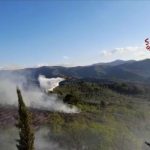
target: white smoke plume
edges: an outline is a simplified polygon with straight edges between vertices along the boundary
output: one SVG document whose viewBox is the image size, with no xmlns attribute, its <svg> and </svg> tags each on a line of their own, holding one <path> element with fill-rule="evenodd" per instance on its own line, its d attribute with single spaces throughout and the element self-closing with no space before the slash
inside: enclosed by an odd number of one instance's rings
<svg viewBox="0 0 150 150">
<path fill-rule="evenodd" d="M 50 135 L 52 134 L 48 128 L 44 127 L 41 128 L 36 132 L 35 137 L 35 146 L 36 150 L 64 150 L 64 149 L 60 147 L 58 143 L 55 142 L 50 139 Z"/>
<path fill-rule="evenodd" d="M 51 79 L 44 77 L 46 76 L 40 75 L 38 78 L 39 84 L 40 82 L 40 87 L 44 89 L 44 90 L 48 92 L 49 91 L 53 91 L 53 89 L 57 87 L 57 85 L 58 87 L 60 82 L 66 80 L 63 78 L 58 77 L 56 78 L 49 78 Z"/>
<path fill-rule="evenodd" d="M 5 76 L 1 77 L 0 78 L 0 104 L 3 105 L 12 105 L 17 106 L 18 104 L 16 90 L 17 85 L 21 90 L 25 104 L 29 107 L 35 108 L 52 111 L 56 111 L 68 113 L 77 113 L 78 111 L 79 110 L 75 107 L 72 107 L 68 105 L 63 103 L 63 101 L 58 98 L 56 94 L 52 94 L 48 95 L 46 93 L 42 92 L 42 90 L 36 86 L 27 85 L 29 86 L 27 90 L 26 88 L 25 90 L 24 85 L 27 84 L 26 78 L 23 76 L 12 75 L 6 78 Z M 54 88 L 54 84 L 52 85 L 49 84 L 51 89 Z M 58 82 L 57 80 L 57 85 L 59 85 L 60 79 Z M 44 86 L 41 87 L 44 88 Z M 56 83 L 55 86 L 56 88 Z M 48 81 L 49 83 L 49 80 Z"/>
<path fill-rule="evenodd" d="M 65 150 L 59 146 L 59 144 L 51 140 L 49 136 L 51 134 L 49 129 L 45 127 L 43 127 L 41 128 L 35 132 L 35 149 L 38 150 Z M 4 128 L 6 129 L 0 128 L 0 150 L 17 150 L 16 144 L 16 140 L 14 140 L 19 138 L 19 134 L 17 129 L 13 127 L 9 127 L 11 128 Z"/>
</svg>

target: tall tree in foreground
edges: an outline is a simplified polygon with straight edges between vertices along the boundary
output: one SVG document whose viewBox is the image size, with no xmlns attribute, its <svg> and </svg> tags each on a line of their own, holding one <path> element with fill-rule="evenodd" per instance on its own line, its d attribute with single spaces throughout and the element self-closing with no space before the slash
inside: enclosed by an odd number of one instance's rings
<svg viewBox="0 0 150 150">
<path fill-rule="evenodd" d="M 19 150 L 34 150 L 34 133 L 31 126 L 32 126 L 31 123 L 31 116 L 26 107 L 21 94 L 21 92 L 17 87 L 18 103 L 18 112 L 19 116 L 18 121 L 17 128 L 19 128 L 19 135 L 20 139 L 16 140 L 18 141 L 17 148 Z"/>
</svg>

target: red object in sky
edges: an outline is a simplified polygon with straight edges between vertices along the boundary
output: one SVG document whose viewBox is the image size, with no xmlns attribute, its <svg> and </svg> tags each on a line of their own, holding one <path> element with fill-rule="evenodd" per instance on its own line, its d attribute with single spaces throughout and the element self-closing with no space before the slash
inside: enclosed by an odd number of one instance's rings
<svg viewBox="0 0 150 150">
<path fill-rule="evenodd" d="M 146 48 L 148 50 L 150 50 L 149 39 L 148 37 L 146 40 L 145 38 Z"/>
</svg>

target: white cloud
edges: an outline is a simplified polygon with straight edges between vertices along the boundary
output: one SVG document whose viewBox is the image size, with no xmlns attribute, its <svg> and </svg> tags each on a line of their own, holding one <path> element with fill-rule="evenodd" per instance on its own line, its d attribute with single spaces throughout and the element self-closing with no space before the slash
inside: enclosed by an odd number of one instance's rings
<svg viewBox="0 0 150 150">
<path fill-rule="evenodd" d="M 46 66 L 50 66 L 50 64 L 46 63 L 42 63 L 40 64 L 33 66 L 33 67 L 37 68 L 35 67 L 39 68 L 38 67 Z"/>
<path fill-rule="evenodd" d="M 70 58 L 67 56 L 63 56 L 63 59 L 68 60 Z"/>
<path fill-rule="evenodd" d="M 47 66 L 51 66 L 58 65 L 68 67 L 78 66 L 90 65 L 94 63 L 104 62 L 108 62 L 113 61 L 117 59 L 128 60 L 140 60 L 148 58 L 150 58 L 150 51 L 146 50 L 145 46 L 144 45 L 142 46 L 130 46 L 122 48 L 116 48 L 109 50 L 103 50 L 101 51 L 97 54 L 94 53 L 87 57 L 86 58 L 86 53 L 85 56 L 81 55 L 80 56 L 71 58 L 69 56 L 65 55 L 60 57 L 63 58 L 59 60 L 59 61 L 51 63 L 42 63 L 44 62 L 37 64 L 39 65 L 24 66 L 12 65 L 4 66 L 0 67 L 0 71 L 2 69 L 8 70 L 9 69 L 13 70 L 14 69 L 18 69 L 28 67 L 36 67 Z"/>
<path fill-rule="evenodd" d="M 136 46 L 134 47 L 129 47 L 121 48 L 117 48 L 110 50 L 106 51 L 106 50 L 101 51 L 100 54 L 99 60 L 103 61 L 104 62 L 112 61 L 117 59 L 128 60 L 140 60 L 148 58 L 150 58 L 150 51 L 146 50 L 147 49 L 143 46 L 139 47 L 141 46 L 138 47 Z"/>
<path fill-rule="evenodd" d="M 14 65 L 6 65 L 4 66 L 0 66 L 0 70 L 11 70 L 24 69 L 25 67 L 26 66 Z"/>
</svg>

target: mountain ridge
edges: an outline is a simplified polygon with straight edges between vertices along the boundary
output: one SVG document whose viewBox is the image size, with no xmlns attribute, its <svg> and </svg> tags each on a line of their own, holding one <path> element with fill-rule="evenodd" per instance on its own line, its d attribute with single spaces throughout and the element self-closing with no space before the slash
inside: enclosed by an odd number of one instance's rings
<svg viewBox="0 0 150 150">
<path fill-rule="evenodd" d="M 70 77 L 82 79 L 83 78 L 88 78 L 103 79 L 120 80 L 124 81 L 143 82 L 149 82 L 150 84 L 150 59 L 146 59 L 144 60 L 136 61 L 132 60 L 128 61 L 117 60 L 112 62 L 106 63 L 102 63 L 85 66 L 68 67 L 60 66 L 45 66 L 34 68 L 29 68 L 13 70 L 0 70 L 0 78 L 2 75 L 4 76 L 8 74 L 22 75 L 26 75 L 31 77 L 37 80 L 38 76 L 40 75 L 44 75 L 49 78 L 54 77 L 60 76 L 65 77 Z"/>
</svg>

